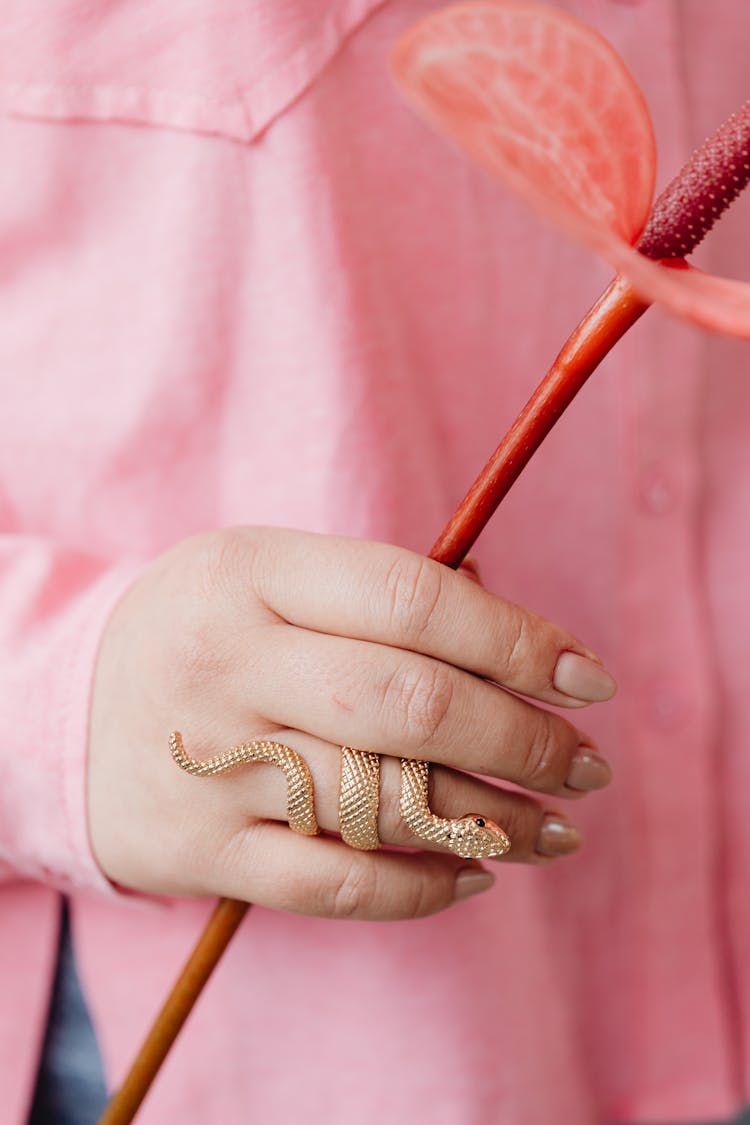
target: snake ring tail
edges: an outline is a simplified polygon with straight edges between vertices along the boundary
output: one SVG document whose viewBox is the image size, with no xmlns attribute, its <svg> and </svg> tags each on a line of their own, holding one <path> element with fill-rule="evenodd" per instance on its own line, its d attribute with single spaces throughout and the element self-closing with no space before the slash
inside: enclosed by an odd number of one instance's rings
<svg viewBox="0 0 750 1125">
<path fill-rule="evenodd" d="M 218 775 L 250 762 L 266 762 L 279 766 L 285 774 L 288 789 L 287 804 L 288 825 L 296 832 L 309 836 L 318 834 L 320 830 L 314 811 L 313 781 L 308 767 L 302 756 L 286 745 L 268 740 L 257 740 L 234 746 L 226 753 L 203 760 L 192 758 L 186 753 L 180 732 L 175 731 L 170 734 L 169 744 L 172 757 L 181 768 L 192 775 L 205 777 Z"/>
</svg>

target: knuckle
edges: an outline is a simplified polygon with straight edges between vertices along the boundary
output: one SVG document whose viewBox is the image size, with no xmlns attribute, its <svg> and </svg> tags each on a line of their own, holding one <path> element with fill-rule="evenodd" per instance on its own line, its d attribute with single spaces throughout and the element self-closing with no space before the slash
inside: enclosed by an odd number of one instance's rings
<svg viewBox="0 0 750 1125">
<path fill-rule="evenodd" d="M 182 693 L 186 699 L 195 699 L 195 692 L 205 692 L 207 686 L 223 682 L 233 669 L 235 661 L 219 631 L 212 622 L 195 620 L 173 637 L 170 642 L 169 665 L 173 671 L 173 684 L 177 693 Z"/>
<path fill-rule="evenodd" d="M 539 711 L 533 733 L 527 745 L 522 766 L 522 784 L 532 789 L 544 792 L 555 792 L 562 782 L 564 774 L 564 768 L 561 758 L 558 735 L 558 726 L 555 716 L 543 711 Z"/>
<path fill-rule="evenodd" d="M 244 819 L 241 825 L 227 825 L 220 817 L 213 821 L 210 832 L 200 849 L 202 855 L 198 856 L 192 847 L 189 853 L 191 860 L 203 874 L 203 886 L 202 893 L 227 894 L 227 886 L 247 884 L 249 893 L 252 874 L 263 860 L 264 849 L 262 844 L 263 822 L 252 819 Z M 233 889 L 233 898 L 237 894 Z"/>
<path fill-rule="evenodd" d="M 442 595 L 444 578 L 440 566 L 428 559 L 400 553 L 387 571 L 385 586 L 391 628 L 400 640 L 418 640 L 429 630 Z"/>
<path fill-rule="evenodd" d="M 363 916 L 369 912 L 376 899 L 377 889 L 377 871 L 376 864 L 367 861 L 367 857 L 354 856 L 341 877 L 329 888 L 329 900 L 324 913 L 333 918 L 340 919 L 350 919 Z"/>
<path fill-rule="evenodd" d="M 205 538 L 196 560 L 198 589 L 199 594 L 208 604 L 215 604 L 217 600 L 226 603 L 235 603 L 243 598 L 252 587 L 257 548 L 255 541 L 244 528 L 228 528 L 212 534 Z"/>
<path fill-rule="evenodd" d="M 237 605 L 238 601 L 249 597 L 253 551 L 250 538 L 239 529 L 231 529 L 225 532 L 196 537 L 189 552 L 179 619 L 175 626 L 164 632 L 165 657 L 172 672 L 175 689 L 190 698 L 191 693 L 223 680 L 236 669 L 240 657 Z"/>
<path fill-rule="evenodd" d="M 182 860 L 186 870 L 190 870 L 194 878 L 197 877 L 207 890 L 222 886 L 227 872 L 242 868 L 247 862 L 244 832 L 224 829 L 220 823 L 213 822 L 205 833 L 186 832 L 182 845 Z"/>
<path fill-rule="evenodd" d="M 514 861 L 534 851 L 544 815 L 544 810 L 538 802 L 519 794 L 505 808 L 498 822 L 511 840 L 512 845 L 510 858 Z"/>
<path fill-rule="evenodd" d="M 429 883 L 427 879 L 418 877 L 411 881 L 408 886 L 404 888 L 399 906 L 399 916 L 405 919 L 413 919 L 423 917 L 433 913 L 440 907 L 436 901 L 435 888 Z"/>
<path fill-rule="evenodd" d="M 520 669 L 529 657 L 530 646 L 528 633 L 529 629 L 529 623 L 525 614 L 516 608 L 511 614 L 510 620 L 506 625 L 505 643 L 500 656 L 501 674 L 501 681 L 514 680 L 518 675 Z"/>
<path fill-rule="evenodd" d="M 195 600 L 185 608 L 178 628 L 170 629 L 164 641 L 164 656 L 174 690 L 194 704 L 196 691 L 200 693 L 213 686 L 225 688 L 242 661 L 242 649 L 238 642 L 237 625 L 227 615 L 217 611 L 216 606 L 203 600 Z"/>
<path fill-rule="evenodd" d="M 454 693 L 454 682 L 450 671 L 444 666 L 436 662 L 429 662 L 420 668 L 409 662 L 397 670 L 386 682 L 383 693 L 383 705 L 386 711 L 394 715 L 400 738 L 419 751 L 432 744 L 441 732 L 450 709 Z"/>
</svg>

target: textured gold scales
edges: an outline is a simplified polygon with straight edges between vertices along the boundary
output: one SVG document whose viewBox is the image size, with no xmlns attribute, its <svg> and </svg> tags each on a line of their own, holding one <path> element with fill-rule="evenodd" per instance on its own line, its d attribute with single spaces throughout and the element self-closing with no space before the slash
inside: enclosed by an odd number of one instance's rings
<svg viewBox="0 0 750 1125">
<path fill-rule="evenodd" d="M 466 858 L 485 858 L 504 854 L 510 847 L 510 840 L 501 828 L 486 818 L 472 814 L 458 818 L 442 818 L 429 808 L 429 762 L 401 758 L 400 812 L 405 822 L 417 837 Z M 309 769 L 300 754 L 283 744 L 267 740 L 258 740 L 236 745 L 225 753 L 201 761 L 186 754 L 180 732 L 170 734 L 170 751 L 175 762 L 185 771 L 195 776 L 216 776 L 249 762 L 264 761 L 277 765 L 285 772 L 288 788 L 288 823 L 294 831 L 307 835 L 315 835 L 320 831 L 314 811 L 313 784 Z M 341 767 L 340 822 L 342 838 L 350 846 L 363 850 L 379 849 L 378 822 L 380 760 L 378 754 L 343 746 Z"/>
<path fill-rule="evenodd" d="M 284 772 L 287 782 L 287 816 L 290 827 L 300 834 L 315 835 L 320 831 L 314 810 L 312 777 L 304 759 L 296 752 L 283 744 L 267 740 L 257 740 L 235 746 L 225 753 L 203 760 L 192 758 L 186 753 L 180 732 L 175 731 L 170 736 L 170 752 L 175 762 L 184 770 L 192 775 L 204 777 L 220 775 L 248 762 L 267 762 L 279 766 Z"/>
<path fill-rule="evenodd" d="M 379 755 L 368 751 L 361 751 L 345 746 L 342 751 L 340 797 L 339 805 L 340 827 L 342 838 L 350 846 L 363 850 L 377 850 L 380 846 L 378 831 L 378 820 L 380 773 Z"/>
<path fill-rule="evenodd" d="M 401 777 L 400 810 L 402 817 L 415 835 L 424 840 L 443 847 L 464 858 L 487 858 L 504 854 L 510 849 L 511 841 L 502 828 L 483 816 L 471 814 L 458 818 L 446 818 L 438 816 L 429 808 L 429 762 L 401 758 Z"/>
</svg>

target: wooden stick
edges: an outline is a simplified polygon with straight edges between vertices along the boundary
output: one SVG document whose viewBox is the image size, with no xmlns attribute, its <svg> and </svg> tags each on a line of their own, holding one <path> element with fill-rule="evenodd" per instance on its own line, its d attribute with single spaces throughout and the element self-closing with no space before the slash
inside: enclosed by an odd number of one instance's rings
<svg viewBox="0 0 750 1125">
<path fill-rule="evenodd" d="M 220 900 L 146 1038 L 122 1085 L 100 1118 L 98 1125 L 128 1125 L 133 1120 L 154 1079 L 201 992 L 248 910 L 250 904 L 225 898 Z"/>
</svg>

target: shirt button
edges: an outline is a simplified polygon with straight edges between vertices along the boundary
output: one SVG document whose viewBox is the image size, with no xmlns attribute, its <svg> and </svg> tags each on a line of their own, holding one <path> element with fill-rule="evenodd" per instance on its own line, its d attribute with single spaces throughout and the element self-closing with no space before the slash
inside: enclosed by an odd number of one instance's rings
<svg viewBox="0 0 750 1125">
<path fill-rule="evenodd" d="M 656 729 L 666 732 L 674 731 L 684 723 L 688 713 L 688 704 L 683 695 L 677 690 L 666 685 L 663 685 L 655 690 L 649 701 L 648 709 L 651 720 Z"/>
<path fill-rule="evenodd" d="M 656 463 L 647 469 L 640 478 L 638 489 L 639 502 L 644 511 L 654 516 L 664 516 L 673 511 L 677 503 L 678 495 L 676 484 L 673 477 L 663 465 Z"/>
</svg>

